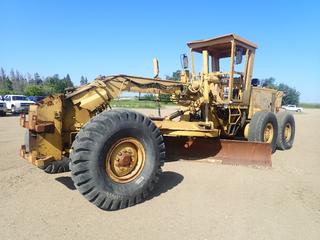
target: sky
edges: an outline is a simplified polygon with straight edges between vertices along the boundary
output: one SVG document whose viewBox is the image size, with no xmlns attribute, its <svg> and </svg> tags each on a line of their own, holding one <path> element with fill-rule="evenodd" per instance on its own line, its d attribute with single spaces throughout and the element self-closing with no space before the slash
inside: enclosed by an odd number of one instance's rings
<svg viewBox="0 0 320 240">
<path fill-rule="evenodd" d="M 160 69 L 160 76 L 170 75 L 180 67 L 180 54 L 189 52 L 185 42 L 209 38 L 230 33 L 235 33 L 257 44 L 257 48 L 253 77 L 258 78 L 274 77 L 278 83 L 285 83 L 301 91 L 301 102 L 320 102 L 320 1 L 294 1 L 231 1 L 172 1 L 128 1 L 100 1 L 96 0 L 82 1 L 44 0 L 40 1 L 24 0 L 0 0 L 0 66 L 8 72 L 12 69 L 16 69 L 25 74 L 38 72 L 42 76 L 57 74 L 64 76 L 69 73 L 74 83 L 78 85 L 82 74 L 92 81 L 98 75 L 124 74 L 153 77 L 152 59 L 158 57 Z M 198 72 L 202 69 L 199 61 L 196 67 Z"/>
</svg>

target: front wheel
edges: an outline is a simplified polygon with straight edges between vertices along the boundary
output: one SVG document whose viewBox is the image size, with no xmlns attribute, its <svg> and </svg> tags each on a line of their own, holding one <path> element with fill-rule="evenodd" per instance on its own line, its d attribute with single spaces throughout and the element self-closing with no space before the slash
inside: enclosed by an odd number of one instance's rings
<svg viewBox="0 0 320 240">
<path fill-rule="evenodd" d="M 115 210 L 125 208 L 131 206 L 140 202 L 148 196 L 149 192 L 153 190 L 154 186 L 158 180 L 161 169 L 165 159 L 165 146 L 160 131 L 148 117 L 136 112 L 125 110 L 111 110 L 100 114 L 85 125 L 78 134 L 72 146 L 73 150 L 71 156 L 71 166 L 72 178 L 77 188 L 84 197 L 97 206 L 106 210 Z"/>
<path fill-rule="evenodd" d="M 253 116 L 250 122 L 248 136 L 248 140 L 250 141 L 261 142 L 269 143 L 271 145 L 272 151 L 273 152 L 277 151 L 276 150 L 276 146 L 278 133 L 278 125 L 277 120 L 275 114 L 271 112 L 262 111 L 260 112 L 256 112 Z"/>
</svg>

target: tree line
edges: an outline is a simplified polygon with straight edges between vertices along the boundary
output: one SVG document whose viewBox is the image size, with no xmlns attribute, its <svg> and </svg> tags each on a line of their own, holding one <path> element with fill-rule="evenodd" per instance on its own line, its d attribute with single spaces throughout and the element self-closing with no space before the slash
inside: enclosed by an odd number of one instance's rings
<svg viewBox="0 0 320 240">
<path fill-rule="evenodd" d="M 25 74 L 21 74 L 18 70 L 12 70 L 7 74 L 5 70 L 2 67 L 0 70 L 0 95 L 13 94 L 21 94 L 29 96 L 46 96 L 59 93 L 64 93 L 66 88 L 74 87 L 74 83 L 73 83 L 69 74 L 63 77 L 60 77 L 59 74 L 54 74 L 53 76 L 41 77 L 39 73 L 30 74 L 30 73 Z M 80 84 L 82 85 L 88 82 L 87 78 L 81 75 Z"/>
<path fill-rule="evenodd" d="M 34 73 L 33 75 L 29 73 L 25 74 L 21 74 L 18 70 L 11 70 L 8 75 L 2 67 L 0 70 L 0 95 L 13 94 L 23 94 L 29 96 L 46 96 L 59 93 L 64 93 L 66 88 L 74 87 L 74 83 L 73 83 L 69 74 L 63 77 L 61 77 L 57 74 L 52 75 L 54 76 L 41 77 L 39 73 Z M 261 79 L 261 86 L 276 89 L 284 92 L 285 94 L 282 101 L 282 105 L 292 104 L 299 105 L 300 92 L 286 84 L 283 83 L 277 84 L 275 78 L 269 77 L 271 78 Z M 171 76 L 164 77 L 168 80 L 180 80 L 181 70 L 176 70 L 178 71 L 173 72 Z M 88 80 L 85 76 L 81 76 L 80 85 L 88 84 Z M 165 100 L 170 100 L 166 95 Z"/>
</svg>

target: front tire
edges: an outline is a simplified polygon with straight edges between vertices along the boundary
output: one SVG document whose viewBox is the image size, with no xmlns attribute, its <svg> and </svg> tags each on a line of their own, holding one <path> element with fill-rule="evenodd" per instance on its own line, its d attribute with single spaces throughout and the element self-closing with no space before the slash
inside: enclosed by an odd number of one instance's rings
<svg viewBox="0 0 320 240">
<path fill-rule="evenodd" d="M 70 171 L 69 165 L 70 161 L 70 159 L 66 157 L 61 158 L 63 159 L 57 161 L 53 161 L 49 163 L 45 166 L 43 170 L 47 173 L 49 174 L 53 174 L 66 172 Z"/>
<path fill-rule="evenodd" d="M 94 118 L 81 129 L 72 145 L 73 150 L 71 156 L 71 166 L 72 178 L 77 188 L 85 198 L 100 208 L 107 210 L 115 210 L 125 208 L 139 203 L 146 198 L 158 180 L 161 172 L 161 167 L 164 163 L 165 157 L 165 145 L 160 131 L 149 118 L 137 112 L 125 110 L 112 110 L 101 113 Z"/>
<path fill-rule="evenodd" d="M 271 146 L 272 152 L 273 154 L 276 150 L 276 146 L 278 133 L 278 125 L 277 120 L 275 114 L 271 112 L 261 111 L 260 112 L 256 112 L 253 116 L 250 122 L 248 136 L 248 140 L 250 141 L 261 142 L 269 143 Z"/>
</svg>

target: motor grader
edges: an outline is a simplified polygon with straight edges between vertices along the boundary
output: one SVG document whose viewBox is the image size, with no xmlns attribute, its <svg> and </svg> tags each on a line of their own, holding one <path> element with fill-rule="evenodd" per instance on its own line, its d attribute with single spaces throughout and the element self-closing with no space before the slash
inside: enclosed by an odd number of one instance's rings
<svg viewBox="0 0 320 240">
<path fill-rule="evenodd" d="M 293 145 L 295 126 L 293 116 L 280 110 L 283 93 L 276 90 L 260 87 L 257 79 L 252 79 L 253 68 L 256 45 L 234 34 L 230 34 L 214 38 L 187 43 L 192 61 L 191 71 L 188 70 L 188 54 L 181 55 L 182 69 L 180 81 L 161 80 L 158 76 L 159 71 L 158 60 L 154 60 L 155 78 L 149 78 L 125 75 L 99 76 L 91 83 L 74 89 L 68 89 L 65 94 L 50 96 L 35 105 L 30 106 L 28 115 L 21 115 L 20 124 L 27 129 L 25 143 L 21 148 L 21 156 L 48 173 L 64 172 L 70 169 L 73 182 L 83 196 L 98 207 L 107 210 L 113 210 L 125 208 L 143 201 L 153 189 L 159 178 L 166 156 L 166 149 L 172 148 L 171 140 L 180 140 L 187 151 L 203 139 L 208 139 L 210 144 L 196 150 L 202 152 L 208 149 L 215 149 L 215 158 L 227 163 L 239 163 L 271 165 L 271 153 L 278 149 L 289 149 Z M 128 109 L 111 109 L 110 102 L 125 91 L 158 94 L 169 94 L 171 101 L 179 107 L 175 112 L 166 116 L 150 117 Z M 194 61 L 202 55 L 202 71 L 197 75 Z M 174 146 L 175 152 L 180 151 L 179 146 Z"/>
</svg>

